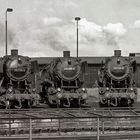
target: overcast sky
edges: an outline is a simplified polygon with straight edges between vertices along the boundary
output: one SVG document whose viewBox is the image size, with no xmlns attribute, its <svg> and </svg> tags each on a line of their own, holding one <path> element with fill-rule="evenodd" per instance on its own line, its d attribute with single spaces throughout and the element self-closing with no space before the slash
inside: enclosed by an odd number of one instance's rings
<svg viewBox="0 0 140 140">
<path fill-rule="evenodd" d="M 73 57 L 76 55 L 76 24 L 74 20 L 76 16 L 82 17 L 79 23 L 79 56 L 107 56 L 113 54 L 114 49 L 121 49 L 123 55 L 127 55 L 131 52 L 140 52 L 140 0 L 0 0 L 0 56 L 3 56 L 5 53 L 5 31 L 4 27 L 5 23 L 5 12 L 8 6 L 14 9 L 13 13 L 8 13 L 8 50 L 10 54 L 10 48 L 18 48 L 21 55 L 50 57 L 51 56 L 62 56 L 62 52 L 65 50 L 70 50 Z"/>
</svg>

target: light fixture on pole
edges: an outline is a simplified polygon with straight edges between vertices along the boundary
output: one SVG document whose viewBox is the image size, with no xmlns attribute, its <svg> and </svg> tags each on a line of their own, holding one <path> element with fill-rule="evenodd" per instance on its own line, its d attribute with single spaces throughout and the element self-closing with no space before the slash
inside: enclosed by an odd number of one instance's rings
<svg viewBox="0 0 140 140">
<path fill-rule="evenodd" d="M 76 42 L 77 46 L 77 58 L 78 56 L 78 21 L 82 18 L 78 17 L 75 17 L 75 19 L 77 23 L 77 44 Z"/>
<path fill-rule="evenodd" d="M 14 10 L 11 8 L 7 8 L 6 12 L 5 13 L 5 45 L 6 49 L 5 47 L 6 50 L 5 51 L 7 57 L 7 41 L 8 43 L 7 38 L 7 14 L 8 12 L 12 12 Z"/>
</svg>

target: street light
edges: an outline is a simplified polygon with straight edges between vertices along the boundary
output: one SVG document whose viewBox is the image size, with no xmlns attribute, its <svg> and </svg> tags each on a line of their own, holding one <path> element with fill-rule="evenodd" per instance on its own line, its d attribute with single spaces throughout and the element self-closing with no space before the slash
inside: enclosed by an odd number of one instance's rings
<svg viewBox="0 0 140 140">
<path fill-rule="evenodd" d="M 77 58 L 78 56 L 78 21 L 82 18 L 78 17 L 75 17 L 75 19 L 77 22 Z"/>
<path fill-rule="evenodd" d="M 11 8 L 7 8 L 6 12 L 5 13 L 5 41 L 6 53 L 6 57 L 7 55 L 7 14 L 8 12 L 12 12 L 14 10 Z"/>
</svg>

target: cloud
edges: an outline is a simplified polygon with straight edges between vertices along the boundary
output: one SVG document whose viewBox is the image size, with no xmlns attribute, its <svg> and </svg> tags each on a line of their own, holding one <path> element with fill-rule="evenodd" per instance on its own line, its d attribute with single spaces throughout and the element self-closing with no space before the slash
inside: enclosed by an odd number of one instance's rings
<svg viewBox="0 0 140 140">
<path fill-rule="evenodd" d="M 44 20 L 44 24 L 48 26 L 53 26 L 57 24 L 59 24 L 63 21 L 59 18 L 57 17 L 46 17 L 42 20 Z"/>
<path fill-rule="evenodd" d="M 140 20 L 136 20 L 133 25 L 130 25 L 130 28 L 140 28 Z"/>
<path fill-rule="evenodd" d="M 118 23 L 112 24 L 113 23 L 108 23 L 107 25 L 103 27 L 103 29 L 106 33 L 111 34 L 115 36 L 123 36 L 126 32 L 127 31 L 124 27 L 122 23 Z"/>
<path fill-rule="evenodd" d="M 95 42 L 94 41 L 96 42 L 98 39 L 102 38 L 103 33 L 102 32 L 102 27 L 101 26 L 96 24 L 96 23 L 88 21 L 84 18 L 80 20 L 82 21 L 79 22 L 79 25 L 80 31 L 79 31 L 81 35 L 82 40 L 81 38 L 82 41 L 83 39 L 83 43 L 87 43 L 89 41 Z"/>
<path fill-rule="evenodd" d="M 78 12 L 79 6 L 75 1 L 69 0 L 71 1 L 63 0 L 47 0 L 47 2 L 44 0 L 40 1 L 36 0 L 29 2 L 28 0 L 22 1 L 18 4 L 18 0 L 12 0 L 15 2 L 11 2 L 10 5 L 14 4 L 14 10 L 12 14 L 8 16 L 9 23 L 8 26 L 8 33 L 10 34 L 8 37 L 8 44 L 9 50 L 12 48 L 18 48 L 22 55 L 37 56 L 60 56 L 64 50 L 70 50 L 73 56 L 77 55 L 76 54 L 76 23 L 74 19 L 75 15 L 83 16 L 87 17 L 86 13 Z M 137 45 L 138 39 L 133 39 L 136 37 L 135 32 L 137 32 L 135 28 L 131 29 L 126 28 L 123 23 L 119 22 L 114 22 L 106 23 L 100 24 L 93 19 L 89 20 L 85 18 L 81 18 L 79 22 L 79 56 L 104 56 L 113 54 L 114 49 L 123 49 L 123 51 L 128 53 L 129 48 L 126 48 L 129 46 L 130 48 L 135 45 L 135 49 L 136 51 L 139 45 L 138 43 Z M 0 32 L 2 29 L 2 38 L 0 38 L 0 45 L 3 46 L 4 44 L 4 26 L 2 22 L 0 26 Z M 139 27 L 140 22 L 135 20 L 134 26 Z M 132 34 L 132 30 L 134 31 Z"/>
<path fill-rule="evenodd" d="M 106 54 L 103 52 L 110 53 L 116 49 L 120 49 L 121 47 L 121 43 L 125 36 L 127 31 L 127 29 L 125 29 L 122 23 L 109 23 L 105 26 L 102 26 L 95 23 L 87 20 L 84 18 L 79 21 L 80 30 L 79 28 L 80 40 L 81 45 L 82 43 L 86 45 L 84 46 L 88 46 L 86 47 L 85 48 L 86 52 L 88 49 L 86 48 L 89 48 L 89 52 L 88 53 L 92 50 L 93 53 L 98 55 L 102 55 Z"/>
<path fill-rule="evenodd" d="M 55 55 L 55 53 L 62 54 L 63 50 L 68 50 L 72 51 L 75 56 L 76 54 L 76 25 L 75 21 L 66 21 L 61 18 L 55 17 L 47 17 L 43 18 L 42 17 L 42 22 L 36 22 L 36 24 L 31 23 L 27 21 L 24 25 L 20 24 L 15 37 L 14 38 L 13 42 L 13 46 L 20 48 L 23 50 L 23 46 L 28 50 L 28 54 L 33 55 L 37 55 L 37 53 L 31 53 L 34 52 L 32 51 L 37 52 L 43 56 L 52 56 L 52 54 L 50 54 L 50 50 L 54 52 Z M 105 26 L 102 26 L 95 23 L 84 18 L 82 18 L 79 22 L 79 50 L 80 54 L 84 56 L 93 55 L 99 55 L 112 54 L 115 48 L 116 49 L 120 49 L 120 45 L 123 38 L 125 36 L 126 30 L 122 24 L 118 23 L 114 24 L 110 23 Z M 31 24 L 33 26 L 28 26 Z"/>
<path fill-rule="evenodd" d="M 114 46 L 118 46 L 118 50 L 120 48 L 119 44 L 125 35 L 127 31 L 124 27 L 122 23 L 118 23 L 112 24 L 113 23 L 108 23 L 107 25 L 103 27 L 103 31 L 105 35 L 105 39 L 107 44 L 110 45 Z"/>
</svg>

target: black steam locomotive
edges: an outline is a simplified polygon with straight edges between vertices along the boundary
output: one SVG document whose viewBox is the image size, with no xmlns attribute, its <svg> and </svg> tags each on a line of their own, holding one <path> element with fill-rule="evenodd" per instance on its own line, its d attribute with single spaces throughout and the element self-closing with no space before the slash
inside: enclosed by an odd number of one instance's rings
<svg viewBox="0 0 140 140">
<path fill-rule="evenodd" d="M 103 106 L 130 106 L 133 104 L 137 97 L 137 89 L 135 85 L 134 76 L 136 69 L 136 63 L 135 59 L 133 55 L 128 57 L 122 57 L 121 55 L 121 51 L 119 50 L 115 50 L 114 52 L 114 56 L 107 58 L 104 64 L 102 64 L 102 66 L 98 74 L 99 80 L 98 79 L 99 93 L 100 105 Z"/>
<path fill-rule="evenodd" d="M 46 68 L 41 71 L 42 87 L 42 93 L 41 97 L 48 102 L 51 106 L 64 107 L 72 107 L 70 106 L 76 107 L 74 106 L 78 107 L 86 104 L 87 95 L 87 91 L 86 90 L 83 86 L 84 80 L 84 75 L 86 67 L 86 62 L 79 62 L 82 61 L 78 58 L 70 57 L 70 52 L 68 51 L 64 51 L 64 57 L 60 58 L 53 59 L 53 60 Z"/>
<path fill-rule="evenodd" d="M 0 107 L 12 108 L 16 108 L 18 109 L 24 107 L 32 107 L 32 106 L 37 104 L 39 100 L 39 96 L 36 92 L 36 81 L 35 83 L 36 76 L 36 72 L 37 64 L 34 60 L 34 62 L 31 62 L 29 57 L 25 57 L 20 55 L 18 55 L 18 50 L 11 50 L 11 55 L 5 56 L 1 59 L 0 64 Z"/>
</svg>

